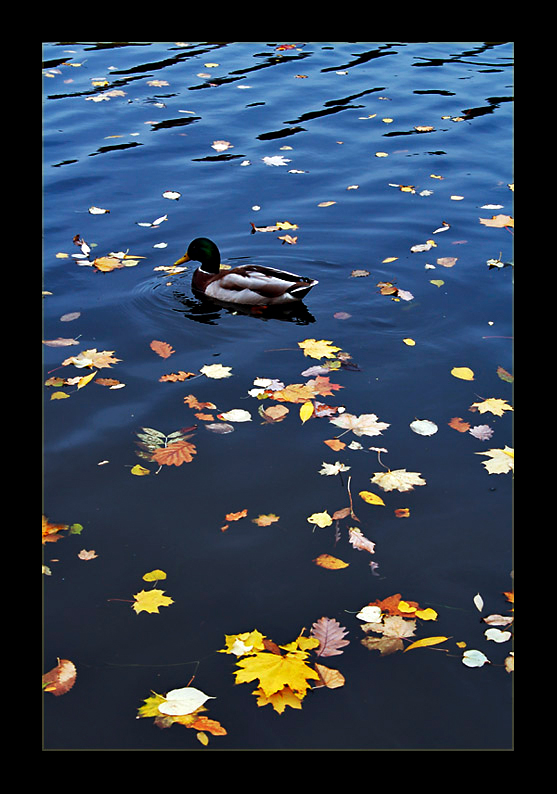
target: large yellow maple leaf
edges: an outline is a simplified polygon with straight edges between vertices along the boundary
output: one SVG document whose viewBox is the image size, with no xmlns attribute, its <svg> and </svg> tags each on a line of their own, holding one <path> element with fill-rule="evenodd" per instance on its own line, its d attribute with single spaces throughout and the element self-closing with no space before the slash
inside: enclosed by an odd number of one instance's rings
<svg viewBox="0 0 557 794">
<path fill-rule="evenodd" d="M 341 350 L 341 348 L 336 346 L 329 340 L 317 340 L 313 338 L 310 338 L 297 343 L 304 351 L 304 355 L 318 359 L 325 357 L 326 358 L 335 358 L 335 353 Z"/>
<path fill-rule="evenodd" d="M 164 591 L 157 589 L 153 589 L 148 591 L 143 590 L 134 595 L 135 602 L 132 607 L 138 615 L 142 611 L 146 611 L 150 613 L 155 613 L 159 614 L 159 606 L 168 606 L 173 603 L 173 599 L 164 595 Z"/>
<path fill-rule="evenodd" d="M 482 462 L 489 474 L 494 474 L 507 473 L 514 470 L 514 449 L 507 446 L 502 449 L 491 449 L 485 452 L 478 452 L 474 454 L 487 455 L 491 459 Z"/>
<path fill-rule="evenodd" d="M 299 655 L 290 654 L 282 655 L 266 652 L 261 652 L 240 660 L 236 663 L 241 669 L 235 672 L 236 684 L 245 683 L 259 679 L 259 689 L 265 698 L 269 698 L 285 687 L 289 687 L 298 698 L 303 698 L 310 686 L 309 680 L 320 680 L 317 672 L 306 664 Z"/>
<path fill-rule="evenodd" d="M 507 402 L 507 400 L 498 398 L 488 398 L 482 401 L 473 403 L 468 410 L 473 411 L 477 410 L 481 413 L 490 412 L 498 416 L 503 416 L 503 411 L 513 411 L 513 408 Z"/>
</svg>

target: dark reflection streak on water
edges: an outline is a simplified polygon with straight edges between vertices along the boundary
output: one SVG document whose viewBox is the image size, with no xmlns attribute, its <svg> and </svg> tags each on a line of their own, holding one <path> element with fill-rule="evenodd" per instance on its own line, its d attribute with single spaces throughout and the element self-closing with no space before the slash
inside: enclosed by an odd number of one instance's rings
<svg viewBox="0 0 557 794">
<path fill-rule="evenodd" d="M 351 68 L 368 62 L 375 59 L 390 55 L 394 55 L 398 54 L 398 51 L 390 49 L 392 45 L 389 44 L 384 48 L 377 49 L 365 52 L 358 55 L 352 60 L 344 64 L 328 67 L 321 69 L 321 73 Z M 388 49 L 388 52 L 383 51 L 383 49 Z"/>
<path fill-rule="evenodd" d="M 481 66 L 498 67 L 507 65 L 512 67 L 514 62 L 510 58 L 508 64 L 502 63 L 499 59 L 496 63 L 491 62 L 469 61 L 464 58 L 477 55 L 493 49 L 498 46 L 507 44 L 510 42 L 496 42 L 494 43 L 487 43 L 483 46 L 470 50 L 465 50 L 459 54 L 446 58 L 426 58 L 422 56 L 416 56 L 416 62 L 411 65 L 416 67 L 431 66 L 443 66 L 447 64 L 456 63 L 469 64 L 475 66 Z"/>
<path fill-rule="evenodd" d="M 103 86 L 102 88 L 96 88 L 79 92 L 73 92 L 61 94 L 47 95 L 47 99 L 61 99 L 92 96 L 105 93 L 110 90 L 124 86 L 126 86 L 131 82 L 137 80 L 142 80 L 143 76 L 138 77 L 134 77 L 123 80 L 116 80 L 112 82 L 107 86 Z"/>
<path fill-rule="evenodd" d="M 118 150 L 126 149 L 144 145 L 143 143 L 135 142 L 129 142 L 131 143 L 126 143 L 107 146 L 101 147 L 95 152 L 90 153 L 86 156 L 90 157 Z"/>
<path fill-rule="evenodd" d="M 172 119 L 166 119 L 162 121 L 151 124 L 151 130 L 154 131 L 162 129 L 169 128 L 185 126 L 202 120 L 200 116 L 190 116 L 186 118 Z"/>
<path fill-rule="evenodd" d="M 299 325 L 308 325 L 315 322 L 315 318 L 309 311 L 305 304 L 301 302 L 287 306 L 253 307 L 231 304 L 209 299 L 200 294 L 193 299 L 180 292 L 174 291 L 173 296 L 189 310 L 183 313 L 187 319 L 215 326 L 222 313 L 246 316 L 258 320 L 266 322 L 270 320 L 289 322 Z"/>
</svg>

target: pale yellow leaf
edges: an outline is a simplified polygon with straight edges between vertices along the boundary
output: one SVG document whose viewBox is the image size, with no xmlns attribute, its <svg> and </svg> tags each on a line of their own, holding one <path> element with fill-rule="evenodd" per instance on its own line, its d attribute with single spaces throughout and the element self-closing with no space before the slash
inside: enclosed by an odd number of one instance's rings
<svg viewBox="0 0 557 794">
<path fill-rule="evenodd" d="M 455 367 L 451 369 L 451 374 L 456 378 L 470 381 L 474 379 L 474 372 L 468 367 Z"/>
</svg>

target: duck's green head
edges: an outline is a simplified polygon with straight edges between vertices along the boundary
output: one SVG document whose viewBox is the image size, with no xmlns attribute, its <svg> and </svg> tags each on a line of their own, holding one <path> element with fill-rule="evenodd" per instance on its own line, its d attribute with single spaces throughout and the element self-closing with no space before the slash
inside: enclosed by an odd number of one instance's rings
<svg viewBox="0 0 557 794">
<path fill-rule="evenodd" d="M 191 260 L 200 262 L 203 270 L 210 273 L 218 273 L 220 268 L 220 253 L 218 247 L 209 238 L 195 238 L 189 245 L 186 253 L 173 264 L 178 265 Z"/>
</svg>

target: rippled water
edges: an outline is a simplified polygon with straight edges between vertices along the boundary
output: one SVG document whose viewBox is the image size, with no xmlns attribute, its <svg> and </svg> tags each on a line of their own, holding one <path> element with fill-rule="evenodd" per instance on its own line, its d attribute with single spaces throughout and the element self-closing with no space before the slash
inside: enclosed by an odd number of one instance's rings
<svg viewBox="0 0 557 794">
<path fill-rule="evenodd" d="M 512 589 L 511 474 L 489 475 L 476 452 L 513 445 L 511 411 L 500 417 L 469 412 L 469 405 L 493 396 L 512 402 L 512 385 L 497 376 L 497 366 L 512 372 L 512 229 L 486 227 L 478 219 L 512 213 L 512 44 L 504 42 L 309 42 L 283 49 L 280 42 L 109 43 L 49 42 L 43 44 L 44 107 L 44 340 L 76 336 L 79 346 L 44 348 L 45 377 L 91 374 L 61 362 L 85 349 L 110 350 L 120 361 L 97 375 L 117 379 L 126 386 L 44 387 L 44 513 L 52 523 L 83 524 L 82 533 L 45 546 L 44 670 L 66 657 L 78 667 L 76 685 L 64 696 L 45 695 L 44 745 L 46 749 L 202 749 L 193 731 L 177 725 L 163 731 L 135 714 L 147 696 L 185 686 L 195 672 L 194 685 L 212 696 L 207 715 L 224 725 L 228 735 L 211 737 L 208 749 L 501 749 L 511 748 L 511 677 L 502 666 L 511 646 L 488 641 L 473 597 L 482 594 L 485 614 L 509 612 L 503 593 Z M 256 629 L 282 646 L 323 616 L 337 619 L 350 632 L 344 654 L 323 660 L 347 679 L 343 688 L 309 691 L 300 710 L 258 707 L 250 684 L 234 686 L 235 657 L 218 653 L 226 636 Z M 178 277 L 155 269 L 173 263 L 197 235 L 214 239 L 226 264 L 258 262 L 320 280 L 298 312 L 291 315 L 245 313 L 208 305 L 192 295 L 189 271 Z M 374 413 L 390 427 L 377 437 L 344 435 L 342 441 L 360 441 L 365 449 L 334 452 L 322 443 L 339 430 L 324 417 L 301 423 L 294 403 L 285 422 L 263 426 L 250 390 L 257 376 L 304 383 L 302 371 L 318 361 L 304 357 L 297 343 L 308 338 L 329 340 L 352 356 L 353 365 L 330 376 L 342 388 L 323 400 L 356 415 Z M 444 645 L 384 657 L 361 646 L 360 607 L 396 593 L 438 612 L 437 622 L 420 624 L 415 637 L 447 635 Z M 134 477 L 137 434 L 144 425 L 168 433 L 197 422 L 193 462 Z M 382 464 L 421 473 L 428 485 L 405 493 L 381 493 L 386 507 L 367 505 L 357 495 L 382 468 L 370 446 L 383 447 Z M 347 474 L 361 531 L 376 544 L 374 557 L 349 545 L 346 526 L 313 529 L 306 517 L 347 506 Z M 188 393 L 225 411 L 242 407 L 254 417 L 225 436 L 209 432 L 182 400 Z M 135 613 L 127 601 L 144 588 L 143 574 L 156 568 L 168 573 L 160 586 L 175 602 L 159 614 Z M 93 257 L 123 250 L 142 258 L 136 266 L 102 273 L 73 259 L 76 234 L 93 246 Z M 232 367 L 232 378 L 160 383 L 161 375 L 215 363 Z M 494 429 L 486 442 L 447 426 L 453 416 Z M 492 663 L 477 670 L 463 666 L 457 641 L 484 652 Z M 251 232 L 280 221 L 296 224 L 297 244 L 281 243 L 280 232 Z M 417 436 L 408 426 L 416 418 L 433 420 L 440 429 L 432 437 Z M 327 571 L 312 561 L 324 552 L 350 563 L 344 570 Z M 412 300 L 393 301 L 376 287 L 385 280 L 412 294 Z M 167 341 L 176 352 L 165 361 L 150 349 L 151 340 Z M 351 466 L 342 476 L 319 475 L 323 461 Z M 475 381 L 458 380 L 449 373 L 454 366 L 471 367 Z M 246 508 L 249 516 L 222 529 L 225 514 Z M 261 528 L 249 519 L 271 512 L 281 520 Z M 438 247 L 414 254 L 411 247 L 432 239 Z M 86 562 L 76 556 L 81 549 L 95 549 L 98 558 Z M 458 257 L 453 268 L 437 265 L 439 257 Z M 167 214 L 169 219 L 151 228 L 138 226 Z M 282 166 L 266 165 L 264 156 L 289 160 Z M 220 153 L 211 144 L 224 139 L 232 145 Z M 407 520 L 394 516 L 400 506 L 411 509 Z M 161 196 L 167 190 L 181 192 L 178 201 Z M 64 391 L 70 399 L 50 400 L 54 391 Z M 90 215 L 91 206 L 109 209 L 108 214 Z M 490 258 L 507 265 L 489 268 Z"/>
</svg>

